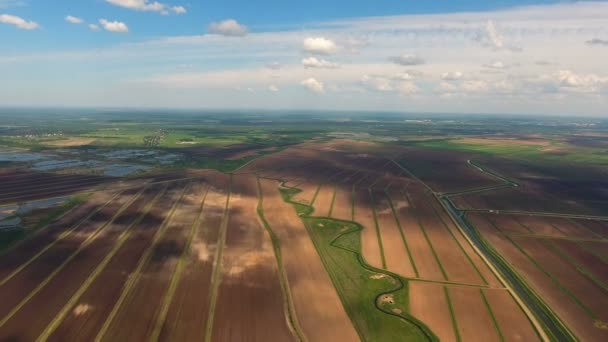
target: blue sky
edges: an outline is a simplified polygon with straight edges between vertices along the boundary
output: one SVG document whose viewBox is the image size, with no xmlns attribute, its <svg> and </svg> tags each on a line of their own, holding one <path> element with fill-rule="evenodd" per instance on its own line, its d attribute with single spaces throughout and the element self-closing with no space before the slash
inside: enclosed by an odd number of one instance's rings
<svg viewBox="0 0 608 342">
<path fill-rule="evenodd" d="M 224 0 L 220 1 L 164 0 L 0 0 L 0 76 L 0 105 L 107 106 L 211 108 L 376 109 L 380 110 L 483 112 L 608 115 L 608 74 L 605 62 L 608 58 L 608 3 L 604 1 L 584 2 L 562 1 L 408 1 L 401 0 L 345 1 Z"/>
</svg>

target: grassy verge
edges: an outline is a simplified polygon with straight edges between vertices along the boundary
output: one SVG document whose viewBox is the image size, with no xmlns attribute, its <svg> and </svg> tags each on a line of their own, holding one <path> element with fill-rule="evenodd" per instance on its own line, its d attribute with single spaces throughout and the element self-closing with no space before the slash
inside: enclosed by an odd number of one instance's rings
<svg viewBox="0 0 608 342">
<path fill-rule="evenodd" d="M 494 259 L 494 264 L 508 283 L 511 284 L 520 296 L 524 296 L 526 303 L 542 323 L 544 330 L 551 340 L 570 341 L 575 341 L 577 340 L 555 313 L 544 302 L 541 298 L 512 267 L 509 262 L 492 247 L 492 246 L 469 221 L 466 216 L 460 217 L 465 225 L 472 229 L 473 238 L 481 243 L 489 258 Z"/>
<path fill-rule="evenodd" d="M 226 200 L 222 222 L 220 227 L 217 248 L 214 259 L 214 266 L 211 281 L 211 288 L 209 294 L 209 306 L 206 326 L 205 339 L 206 342 L 211 342 L 215 315 L 215 309 L 217 305 L 217 296 L 219 292 L 220 283 L 222 278 L 222 266 L 223 254 L 227 233 L 230 212 L 230 200 L 232 193 L 232 177 L 231 175 L 230 183 Z"/>
<path fill-rule="evenodd" d="M 456 319 L 456 315 L 453 307 L 448 288 L 447 286 L 443 286 L 444 294 L 445 295 L 449 310 L 450 314 L 451 321 L 454 331 L 456 339 L 459 342 L 462 340 L 460 334 L 458 326 Z"/>
<path fill-rule="evenodd" d="M 283 187 L 281 191 L 285 200 L 293 205 L 301 217 L 345 308 L 362 340 L 369 341 L 438 341 L 437 337 L 422 323 L 408 314 L 408 288 L 406 280 L 391 272 L 374 268 L 366 263 L 361 254 L 361 226 L 353 221 L 346 221 L 323 217 L 311 216 L 315 208 L 292 201 L 291 197 L 300 191 L 298 189 Z"/>
<path fill-rule="evenodd" d="M 298 341 L 307 341 L 298 322 L 294 304 L 289 286 L 286 272 L 283 265 L 281 248 L 279 239 L 270 226 L 264 215 L 263 204 L 263 195 L 260 182 L 258 178 L 257 182 L 258 190 L 258 199 L 257 214 L 262 224 L 268 233 L 271 239 L 279 273 L 280 275 L 279 279 L 284 299 L 284 308 L 290 328 Z M 294 195 L 301 191 L 297 189 L 281 189 L 281 193 L 284 199 L 289 198 L 290 194 Z M 298 205 L 302 207 L 309 208 L 298 203 Z"/>
<path fill-rule="evenodd" d="M 490 316 L 496 331 L 499 336 L 501 342 L 504 342 L 505 340 L 504 336 L 501 330 L 497 320 L 495 316 L 491 306 L 483 290 L 484 289 L 479 289 L 482 299 Z"/>
</svg>

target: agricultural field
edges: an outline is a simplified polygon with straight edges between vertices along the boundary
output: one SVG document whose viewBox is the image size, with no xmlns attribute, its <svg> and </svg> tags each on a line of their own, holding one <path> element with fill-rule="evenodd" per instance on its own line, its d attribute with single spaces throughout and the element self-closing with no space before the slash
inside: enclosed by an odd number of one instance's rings
<svg viewBox="0 0 608 342">
<path fill-rule="evenodd" d="M 530 119 L 505 121 L 476 118 L 409 120 L 390 114 L 379 115 L 337 113 L 333 119 L 314 113 L 271 114 L 263 119 L 257 114 L 177 112 L 173 118 L 161 113 L 107 113 L 67 113 L 50 122 L 29 113 L 0 119 L 0 340 L 13 341 L 177 341 L 603 341 L 608 339 L 608 227 L 606 173 L 602 158 L 591 162 L 578 160 L 570 153 L 599 153 L 608 149 L 602 132 L 607 126 L 572 126 L 570 121 L 537 119 L 540 133 L 529 131 Z"/>
</svg>

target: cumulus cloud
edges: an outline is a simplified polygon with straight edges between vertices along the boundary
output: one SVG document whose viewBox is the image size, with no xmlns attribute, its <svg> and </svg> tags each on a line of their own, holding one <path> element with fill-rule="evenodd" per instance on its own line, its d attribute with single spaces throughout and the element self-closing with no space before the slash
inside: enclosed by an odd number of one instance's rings
<svg viewBox="0 0 608 342">
<path fill-rule="evenodd" d="M 183 14 L 187 13 L 187 11 L 185 7 L 183 6 L 172 6 L 171 9 L 171 11 L 177 14 Z"/>
<path fill-rule="evenodd" d="M 591 45 L 599 45 L 608 46 L 608 40 L 601 39 L 597 38 L 593 38 L 593 39 L 586 41 L 586 44 Z"/>
<path fill-rule="evenodd" d="M 461 79 L 463 77 L 463 73 L 459 71 L 454 71 L 456 72 L 448 72 L 441 74 L 440 79 L 441 77 L 441 80 L 449 81 L 453 81 Z"/>
<path fill-rule="evenodd" d="M 335 42 L 329 39 L 322 37 L 309 37 L 303 40 L 302 46 L 303 50 L 308 53 L 324 55 L 329 55 L 335 53 L 337 50 L 337 46 Z"/>
<path fill-rule="evenodd" d="M 410 70 L 404 72 L 398 73 L 396 74 L 391 77 L 392 80 L 401 81 L 409 81 L 414 80 L 422 76 L 422 72 L 415 70 Z"/>
<path fill-rule="evenodd" d="M 420 88 L 413 82 L 403 82 L 399 84 L 396 91 L 402 95 L 408 95 L 415 94 L 420 92 Z"/>
<path fill-rule="evenodd" d="M 271 62 L 266 64 L 265 66 L 267 69 L 274 70 L 280 70 L 282 68 L 282 64 L 279 64 L 281 63 L 274 61 L 276 62 Z"/>
<path fill-rule="evenodd" d="M 274 92 L 278 92 L 280 89 L 275 85 L 270 85 L 268 88 L 269 91 Z"/>
<path fill-rule="evenodd" d="M 399 56 L 395 56 L 389 57 L 389 61 L 390 61 L 396 64 L 406 66 L 410 66 L 421 65 L 425 63 L 424 59 L 415 55 L 406 54 Z"/>
<path fill-rule="evenodd" d="M 105 19 L 100 19 L 99 22 L 106 31 L 118 33 L 125 33 L 129 32 L 128 26 L 125 23 L 117 21 L 109 21 Z"/>
<path fill-rule="evenodd" d="M 69 15 L 65 17 L 65 21 L 66 21 L 73 24 L 81 24 L 85 21 L 83 19 L 73 16 Z"/>
<path fill-rule="evenodd" d="M 248 35 L 248 30 L 247 26 L 242 25 L 233 19 L 229 19 L 219 22 L 214 22 L 209 25 L 208 29 L 209 33 L 214 34 L 225 36 L 234 37 L 240 37 Z"/>
<path fill-rule="evenodd" d="M 608 77 L 602 77 L 595 74 L 579 74 L 570 70 L 559 70 L 554 76 L 560 87 L 573 91 L 588 92 L 596 92 L 608 88 Z"/>
<path fill-rule="evenodd" d="M 369 40 L 368 38 L 363 36 L 357 37 L 350 36 L 344 40 L 343 45 L 346 50 L 352 53 L 359 53 L 359 50 L 368 46 L 369 44 Z"/>
<path fill-rule="evenodd" d="M 157 12 L 166 15 L 171 11 L 177 14 L 182 14 L 186 13 L 186 9 L 182 6 L 170 6 L 166 4 L 155 1 L 143 0 L 104 0 L 113 5 L 133 10 L 140 11 L 146 11 Z"/>
<path fill-rule="evenodd" d="M 1 14 L 0 17 L 0 23 L 11 25 L 13 25 L 20 29 L 29 30 L 33 30 L 39 28 L 39 24 L 33 21 L 27 21 L 20 17 L 6 14 Z"/>
<path fill-rule="evenodd" d="M 98 25 L 94 24 L 89 24 L 88 27 L 90 30 L 95 31 L 99 31 L 100 29 L 100 27 Z"/>
<path fill-rule="evenodd" d="M 307 88 L 311 91 L 317 93 L 324 93 L 325 91 L 325 87 L 323 83 L 324 82 L 319 81 L 314 78 L 308 78 L 299 83 Z"/>
<path fill-rule="evenodd" d="M 501 61 L 495 61 L 488 64 L 484 64 L 483 67 L 492 69 L 496 69 L 501 70 L 506 68 L 507 66 Z"/>
<path fill-rule="evenodd" d="M 389 92 L 394 90 L 393 84 L 388 78 L 384 76 L 374 75 L 364 75 L 361 79 L 361 83 L 367 88 L 373 90 L 385 92 Z"/>
<path fill-rule="evenodd" d="M 334 69 L 339 67 L 339 65 L 335 63 L 322 59 L 314 57 L 310 57 L 302 59 L 302 65 L 306 68 L 319 68 Z"/>
</svg>

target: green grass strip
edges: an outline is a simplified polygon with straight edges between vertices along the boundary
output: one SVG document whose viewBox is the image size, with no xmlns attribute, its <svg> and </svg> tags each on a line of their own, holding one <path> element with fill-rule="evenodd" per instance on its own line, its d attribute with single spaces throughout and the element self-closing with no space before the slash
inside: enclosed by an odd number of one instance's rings
<svg viewBox="0 0 608 342">
<path fill-rule="evenodd" d="M 581 265 L 566 253 L 564 253 L 560 247 L 556 246 L 553 242 L 546 240 L 542 240 L 543 244 L 544 244 L 562 259 L 566 262 L 571 265 L 580 273 L 596 284 L 597 286 L 601 287 L 605 290 L 608 290 L 608 286 L 589 271 L 585 267 Z"/>
<path fill-rule="evenodd" d="M 112 308 L 112 310 L 106 319 L 102 327 L 96 336 L 95 341 L 100 342 L 104 337 L 108 331 L 111 325 L 114 321 L 120 309 L 140 279 L 143 268 L 147 265 L 152 256 L 155 246 L 164 234 L 174 214 L 177 207 L 189 186 L 185 186 L 178 199 L 174 202 L 170 211 L 159 229 L 155 232 L 152 243 L 146 250 L 144 254 L 141 258 L 135 270 L 130 275 L 123 289 L 119 298 Z M 168 187 L 167 185 L 163 191 L 163 194 Z M 150 210 L 151 206 L 148 206 L 148 211 Z"/>
<path fill-rule="evenodd" d="M 360 241 L 362 226 L 353 221 L 348 221 L 326 217 L 311 216 L 307 213 L 302 219 L 316 249 L 321 257 L 322 262 L 338 292 L 339 298 L 354 324 L 358 333 L 362 340 L 368 340 L 362 332 L 371 333 L 360 326 L 362 316 L 365 323 L 382 319 L 382 316 L 378 317 L 365 312 L 357 304 L 352 302 L 356 298 L 357 302 L 364 301 L 365 296 L 359 295 L 347 298 L 338 276 L 331 267 L 330 262 L 338 262 L 339 256 L 330 251 L 334 248 L 354 254 L 357 266 L 370 272 L 382 274 L 392 281 L 393 287 L 388 290 L 381 290 L 380 293 L 374 291 L 373 305 L 375 309 L 389 316 L 395 317 L 411 325 L 428 341 L 438 341 L 437 337 L 423 323 L 407 313 L 396 313 L 383 307 L 379 303 L 382 296 L 390 294 L 396 294 L 406 289 L 406 281 L 398 275 L 389 271 L 378 269 L 369 265 L 365 262 L 361 253 Z M 321 232 L 329 232 L 332 226 L 340 229 L 339 233 L 327 242 L 320 234 L 315 231 L 315 222 L 323 223 L 324 227 Z M 344 281 L 351 287 L 357 282 L 361 282 L 361 275 L 346 273 L 345 265 L 337 268 L 342 270 L 341 276 L 345 277 Z M 349 237 L 349 234 L 356 234 L 357 238 L 350 238 L 351 243 L 347 245 L 340 241 L 344 238 Z M 287 195 L 285 201 L 293 205 L 299 205 Z M 385 333 L 391 333 L 385 329 L 388 323 L 383 321 L 381 330 Z M 355 190 L 353 186 L 353 206 Z M 343 230 L 345 225 L 351 228 Z M 370 283 L 375 284 L 375 280 Z M 368 280 L 365 284 L 370 284 Z"/>
<path fill-rule="evenodd" d="M 227 233 L 227 229 L 229 218 L 230 201 L 232 188 L 232 174 L 230 177 L 230 182 L 224 210 L 224 214 L 220 228 L 216 253 L 215 256 L 215 263 L 211 280 L 212 285 L 209 294 L 209 303 L 208 318 L 206 323 L 205 338 L 205 342 L 210 342 L 214 339 L 212 337 L 215 314 L 215 310 L 217 303 L 217 297 L 222 276 L 222 262 L 223 254 Z"/>
<path fill-rule="evenodd" d="M 307 341 L 302 329 L 297 318 L 295 306 L 289 285 L 289 282 L 282 258 L 282 254 L 279 237 L 275 233 L 266 219 L 264 214 L 263 203 L 263 194 L 259 178 L 257 178 L 258 203 L 257 210 L 258 216 L 263 226 L 270 236 L 280 277 L 279 278 L 281 288 L 284 300 L 284 309 L 286 314 L 290 329 L 298 341 Z"/>
<path fill-rule="evenodd" d="M 102 261 L 89 276 L 76 292 L 72 296 L 55 317 L 53 320 L 45 329 L 37 339 L 38 342 L 46 341 L 60 325 L 64 320 L 66 316 L 70 313 L 72 309 L 97 278 L 128 239 L 131 234 L 131 229 L 129 229 L 137 223 L 134 222 L 125 230 L 121 233 L 111 251 L 106 255 Z M 140 218 L 136 221 L 139 222 Z"/>
<path fill-rule="evenodd" d="M 382 264 L 383 269 L 387 269 L 386 260 L 384 253 L 382 238 L 378 221 L 377 216 L 376 206 L 374 197 L 371 190 L 369 189 L 368 188 L 368 193 L 372 202 L 372 210 L 375 228 L 377 238 L 379 247 Z"/>
<path fill-rule="evenodd" d="M 462 341 L 459 330 L 458 326 L 454 309 L 451 300 L 447 286 L 443 286 L 444 292 L 448 306 L 453 327 L 456 338 L 458 342 Z"/>
<path fill-rule="evenodd" d="M 48 244 L 42 249 L 28 260 L 17 268 L 3 279 L 0 282 L 0 286 L 5 284 L 33 262 L 59 242 L 67 237 L 81 225 L 88 220 L 94 215 L 100 211 L 111 202 L 119 195 L 117 194 L 107 202 L 98 208 L 94 210 L 89 214 L 85 217 L 80 220 L 69 229 L 60 234 L 56 239 Z"/>
<path fill-rule="evenodd" d="M 548 323 L 544 320 L 548 320 L 555 326 L 554 329 L 558 331 L 555 334 L 553 329 L 544 329 L 543 331 L 550 335 L 551 340 L 577 341 L 576 339 L 567 327 L 547 304 L 545 304 L 541 296 L 532 289 L 522 277 L 512 268 L 510 263 L 500 254 L 490 244 L 468 220 L 464 215 L 462 219 L 465 225 L 471 228 L 476 236 L 484 246 L 492 258 L 495 258 L 501 267 L 508 267 L 511 273 L 508 274 L 503 271 L 500 272 L 505 277 L 505 281 L 522 284 L 525 295 L 529 297 L 533 304 L 537 306 L 536 316 L 541 320 L 540 324 L 546 328 Z M 533 324 L 538 335 L 541 336 L 541 332 L 536 329 L 536 325 Z M 531 318 L 526 315 L 531 322 Z"/>
<path fill-rule="evenodd" d="M 334 189 L 331 202 L 329 211 L 328 216 L 331 217 L 332 217 L 333 209 L 336 197 L 337 190 L 337 186 L 334 186 Z"/>
<path fill-rule="evenodd" d="M 107 226 L 111 225 L 122 211 L 118 211 L 112 219 L 99 227 L 80 245 L 78 249 L 74 252 L 66 259 L 34 289 L 0 321 L 0 329 L 5 324 L 24 306 L 38 293 L 59 274 L 61 270 L 66 267 L 69 262 L 79 255 L 81 251 L 94 242 L 97 238 Z"/>
<path fill-rule="evenodd" d="M 391 198 L 385 189 L 384 191 L 387 198 L 392 211 L 393 216 L 397 225 L 399 229 L 400 234 L 408 255 L 408 257 L 415 273 L 415 277 L 419 277 L 419 274 L 413 257 L 402 226 L 399 219 L 395 209 Z"/>
<path fill-rule="evenodd" d="M 499 336 L 501 342 L 504 342 L 505 340 L 504 336 L 501 330 L 498 322 L 495 316 L 490 304 L 487 299 L 483 290 L 484 289 L 480 289 L 480 293 L 483 301 L 492 320 L 497 333 Z"/>
<path fill-rule="evenodd" d="M 523 254 L 543 273 L 565 294 L 576 304 L 589 316 L 594 319 L 597 319 L 597 316 L 589 309 L 575 296 L 567 289 L 551 274 L 547 271 L 533 258 L 518 244 L 509 236 L 498 229 L 494 222 L 486 218 L 489 223 L 507 239 Z"/>
<path fill-rule="evenodd" d="M 83 194 L 75 196 L 60 207 L 54 210 L 45 218 L 39 222 L 26 232 L 20 233 L 17 237 L 8 239 L 8 241 L 0 237 L 0 257 L 4 255 L 18 246 L 42 232 L 46 230 L 54 223 L 60 220 L 73 211 L 82 204 L 86 202 L 86 198 L 90 194 Z M 5 207 L 5 204 L 1 205 Z"/>
<path fill-rule="evenodd" d="M 159 311 L 153 331 L 150 338 L 150 341 L 158 341 L 170 307 L 175 293 L 181 281 L 183 272 L 186 266 L 188 254 L 190 256 L 191 250 L 192 242 L 203 221 L 203 211 L 208 191 L 208 187 L 206 187 L 199 209 L 199 213 L 196 219 L 191 226 L 190 232 L 188 236 L 186 244 L 183 250 L 177 265 L 173 273 L 170 285 L 165 295 Z"/>
<path fill-rule="evenodd" d="M 444 280 L 449 280 L 447 276 L 447 274 L 429 238 L 424 226 L 421 221 L 419 215 L 415 212 L 416 219 L 419 226 L 436 261 L 441 271 L 444 278 Z M 403 196 L 407 199 L 408 203 L 412 203 L 412 202 L 407 192 L 407 189 L 404 193 L 402 189 L 401 191 Z"/>
<path fill-rule="evenodd" d="M 448 232 L 452 237 L 458 246 L 459 248 L 470 264 L 475 270 L 478 275 L 485 285 L 489 284 L 478 268 L 472 260 L 469 254 L 466 252 L 454 233 L 448 226 L 439 213 L 435 205 L 431 204 L 436 217 L 440 220 L 443 226 Z M 438 201 L 440 200 L 435 198 L 433 199 Z"/>
</svg>

